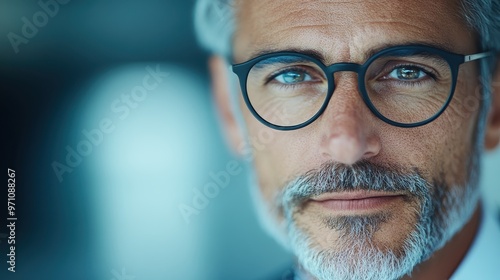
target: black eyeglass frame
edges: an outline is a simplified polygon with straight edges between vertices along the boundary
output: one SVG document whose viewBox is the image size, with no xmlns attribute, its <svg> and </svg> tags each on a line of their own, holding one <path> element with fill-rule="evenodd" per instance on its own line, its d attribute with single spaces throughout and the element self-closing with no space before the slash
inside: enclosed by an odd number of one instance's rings
<svg viewBox="0 0 500 280">
<path fill-rule="evenodd" d="M 318 117 L 323 114 L 326 109 L 335 90 L 334 77 L 334 73 L 342 71 L 348 71 L 357 73 L 358 77 L 358 85 L 359 91 L 364 102 L 373 114 L 383 121 L 391 125 L 404 128 L 411 128 L 425 125 L 435 120 L 445 111 L 452 99 L 455 91 L 460 64 L 485 58 L 493 55 L 493 52 L 483 52 L 467 55 L 458 54 L 430 46 L 422 45 L 404 45 L 386 48 L 380 51 L 369 58 L 362 64 L 343 62 L 337 63 L 327 66 L 319 60 L 309 55 L 297 52 L 276 52 L 262 55 L 254 58 L 242 63 L 232 65 L 233 72 L 238 76 L 244 100 L 251 113 L 263 124 L 274 129 L 281 130 L 294 130 L 302 128 L 317 120 Z M 400 51 L 402 55 L 406 54 L 420 54 L 425 53 L 438 55 L 448 62 L 452 76 L 452 83 L 449 96 L 442 108 L 433 116 L 426 120 L 415 123 L 400 123 L 389 119 L 382 115 L 376 108 L 371 101 L 366 90 L 365 79 L 366 72 L 372 62 L 388 53 L 392 53 Z M 251 103 L 247 90 L 247 82 L 248 76 L 253 66 L 263 60 L 279 56 L 285 56 L 287 55 L 301 57 L 306 59 L 318 65 L 324 72 L 328 80 L 328 92 L 324 102 L 319 111 L 308 120 L 302 123 L 291 126 L 282 126 L 271 123 L 260 116 Z"/>
</svg>

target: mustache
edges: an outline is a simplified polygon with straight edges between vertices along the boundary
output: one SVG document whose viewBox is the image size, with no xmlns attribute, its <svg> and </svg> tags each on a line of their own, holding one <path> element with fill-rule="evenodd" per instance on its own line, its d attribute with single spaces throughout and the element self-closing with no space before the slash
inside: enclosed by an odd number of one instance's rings
<svg viewBox="0 0 500 280">
<path fill-rule="evenodd" d="M 361 190 L 368 191 L 373 191 L 396 192 L 416 197 L 422 198 L 428 196 L 432 189 L 432 184 L 425 179 L 420 173 L 417 168 L 408 169 L 397 165 L 382 165 L 366 161 L 362 161 L 352 165 L 347 165 L 331 162 L 326 162 L 319 167 L 295 178 L 287 183 L 283 189 L 276 197 L 276 203 L 282 207 L 282 210 L 291 209 L 296 206 L 300 206 L 302 202 L 325 193 L 357 191 Z"/>
</svg>

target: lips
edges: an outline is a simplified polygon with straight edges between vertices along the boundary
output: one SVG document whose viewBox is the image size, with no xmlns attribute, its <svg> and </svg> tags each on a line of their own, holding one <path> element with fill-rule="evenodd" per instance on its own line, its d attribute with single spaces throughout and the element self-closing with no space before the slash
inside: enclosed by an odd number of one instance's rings
<svg viewBox="0 0 500 280">
<path fill-rule="evenodd" d="M 374 210 L 387 207 L 403 198 L 403 194 L 385 192 L 371 191 L 356 191 L 352 192 L 326 193 L 311 199 L 313 203 L 317 203 L 330 210 L 339 211 L 351 211 Z"/>
</svg>

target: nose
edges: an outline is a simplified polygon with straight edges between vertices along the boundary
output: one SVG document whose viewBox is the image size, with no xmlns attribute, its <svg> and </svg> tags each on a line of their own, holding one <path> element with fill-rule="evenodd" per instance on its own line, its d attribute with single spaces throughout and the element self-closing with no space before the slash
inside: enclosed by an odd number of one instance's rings
<svg viewBox="0 0 500 280">
<path fill-rule="evenodd" d="M 351 165 L 361 160 L 365 160 L 374 157 L 379 154 L 381 147 L 381 142 L 376 130 L 377 120 L 371 113 L 364 103 L 359 93 L 355 82 L 346 81 L 345 83 L 337 85 L 334 93 L 326 109 L 321 118 L 322 133 L 321 144 L 322 156 L 327 158 L 333 162 Z"/>
</svg>

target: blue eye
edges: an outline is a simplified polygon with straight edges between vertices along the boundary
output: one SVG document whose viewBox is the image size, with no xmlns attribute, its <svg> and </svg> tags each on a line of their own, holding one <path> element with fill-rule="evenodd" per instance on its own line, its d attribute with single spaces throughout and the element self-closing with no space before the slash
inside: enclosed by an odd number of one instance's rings
<svg viewBox="0 0 500 280">
<path fill-rule="evenodd" d="M 312 77 L 308 74 L 304 72 L 300 71 L 293 70 L 289 70 L 287 71 L 282 73 L 276 76 L 275 77 L 274 79 L 283 84 L 295 84 L 303 82 L 312 81 Z"/>
<path fill-rule="evenodd" d="M 390 72 L 388 76 L 395 79 L 402 80 L 406 81 L 417 80 L 421 79 L 427 76 L 427 73 L 422 69 L 418 67 L 412 66 L 400 66 L 395 68 Z"/>
</svg>

